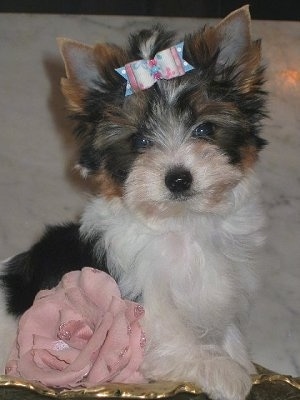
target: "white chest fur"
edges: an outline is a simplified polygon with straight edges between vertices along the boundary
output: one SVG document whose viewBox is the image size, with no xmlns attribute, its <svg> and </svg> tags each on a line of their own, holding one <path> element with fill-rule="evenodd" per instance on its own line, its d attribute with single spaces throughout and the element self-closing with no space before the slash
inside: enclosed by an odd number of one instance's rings
<svg viewBox="0 0 300 400">
<path fill-rule="evenodd" d="M 187 213 L 183 216 L 145 223 L 126 208 L 119 198 L 109 202 L 104 199 L 98 198 L 91 202 L 83 216 L 81 232 L 84 236 L 93 236 L 101 231 L 102 237 L 99 249 L 104 247 L 107 254 L 108 268 L 114 277 L 118 280 L 123 296 L 133 299 L 139 297 L 144 303 L 148 313 L 160 315 L 172 311 L 184 324 L 186 320 L 197 330 L 217 329 L 228 324 L 245 312 L 249 298 L 256 286 L 256 251 L 263 242 L 262 228 L 265 222 L 254 189 L 255 181 L 251 178 L 239 185 L 232 194 L 232 205 L 226 215 L 196 215 Z"/>
</svg>

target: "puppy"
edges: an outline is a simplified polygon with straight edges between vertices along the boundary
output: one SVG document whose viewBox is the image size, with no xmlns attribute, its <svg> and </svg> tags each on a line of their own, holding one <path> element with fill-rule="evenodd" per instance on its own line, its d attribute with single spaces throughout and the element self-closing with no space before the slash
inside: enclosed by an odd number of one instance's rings
<svg viewBox="0 0 300 400">
<path fill-rule="evenodd" d="M 206 27 L 185 37 L 182 42 L 175 41 L 174 34 L 159 26 L 131 35 L 126 50 L 112 44 L 98 44 L 92 47 L 66 39 L 58 40 L 66 69 L 66 78 L 62 78 L 62 89 L 76 124 L 75 134 L 80 145 L 78 167 L 83 177 L 92 177 L 98 187 L 99 194 L 90 201 L 79 222 L 48 228 L 43 238 L 29 250 L 4 262 L 1 274 L 1 348 L 3 364 L 16 328 L 16 318 L 29 308 L 38 290 L 55 286 L 64 273 L 87 265 L 107 271 L 116 279 L 125 298 L 143 302 L 146 312 L 143 324 L 148 339 L 142 373 L 149 379 L 186 380 L 201 385 L 212 399 L 243 400 L 251 388 L 250 374 L 255 372 L 242 335 L 249 305 L 260 278 L 257 255 L 264 241 L 264 217 L 259 200 L 259 186 L 253 170 L 259 152 L 266 143 L 259 135 L 262 119 L 265 115 L 264 69 L 261 64 L 260 41 L 252 41 L 250 34 L 250 14 L 246 6 L 229 15 L 215 27 Z"/>
</svg>

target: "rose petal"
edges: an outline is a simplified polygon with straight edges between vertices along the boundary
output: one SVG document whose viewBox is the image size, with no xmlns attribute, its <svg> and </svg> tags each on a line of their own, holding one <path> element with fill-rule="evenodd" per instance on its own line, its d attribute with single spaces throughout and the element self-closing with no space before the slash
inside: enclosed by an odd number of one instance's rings
<svg viewBox="0 0 300 400">
<path fill-rule="evenodd" d="M 57 336 L 61 339 L 65 341 L 72 347 L 77 349 L 81 349 L 85 346 L 92 336 L 93 332 L 91 328 L 83 321 L 77 321 L 71 320 L 60 324 L 59 329 Z"/>
<path fill-rule="evenodd" d="M 21 376 L 18 370 L 18 361 L 15 359 L 10 359 L 7 363 L 5 367 L 5 375 L 9 375 L 17 377 Z"/>
<path fill-rule="evenodd" d="M 108 310 L 112 296 L 118 297 L 122 296 L 121 295 L 120 291 L 115 281 L 111 276 L 93 268 L 85 267 L 82 272 L 80 279 L 80 286 L 83 290 L 94 303 L 104 311 Z"/>
<path fill-rule="evenodd" d="M 124 302 L 126 305 L 126 316 L 130 324 L 131 323 L 141 318 L 144 316 L 145 312 L 145 311 L 142 305 L 136 303 L 128 300 L 124 300 Z"/>
<path fill-rule="evenodd" d="M 32 333 L 42 336 L 55 338 L 57 329 L 59 310 L 62 306 L 59 301 L 56 303 L 51 300 L 43 301 L 46 299 L 41 299 L 36 303 L 27 311 L 23 315 L 19 322 L 18 334 L 17 341 L 19 349 L 20 355 L 28 352 L 32 348 L 33 342 L 33 337 Z"/>
<path fill-rule="evenodd" d="M 62 289 L 64 292 L 71 288 L 75 287 L 79 287 L 79 283 L 81 272 L 80 270 L 74 270 L 76 271 L 71 271 L 64 275 L 62 279 L 58 285 L 57 288 Z"/>
<path fill-rule="evenodd" d="M 113 298 L 111 305 L 109 309 L 115 316 L 111 327 L 107 335 L 107 337 L 91 370 L 88 377 L 88 383 L 91 384 L 101 383 L 109 381 L 120 382 L 126 382 L 134 372 L 136 380 L 143 382 L 142 374 L 135 374 L 143 358 L 143 351 L 140 345 L 140 340 L 142 332 L 140 325 L 136 320 L 137 313 L 135 311 L 137 304 L 132 302 L 126 302 L 117 298 Z M 126 317 L 127 314 L 135 322 L 130 323 Z M 128 330 L 128 326 L 130 326 L 130 336 Z M 142 314 L 139 311 L 139 318 Z"/>
<path fill-rule="evenodd" d="M 130 383 L 134 382 L 138 383 L 141 382 L 145 382 L 143 377 L 138 370 L 142 362 L 144 354 L 144 350 L 141 346 L 141 338 L 143 334 L 140 326 L 138 322 L 134 322 L 131 326 L 130 342 L 129 347 L 131 351 L 130 355 L 127 359 L 127 364 L 122 369 L 118 375 L 113 378 L 112 382 L 119 382 Z"/>
<path fill-rule="evenodd" d="M 36 301 L 49 296 L 55 293 L 56 292 L 56 288 L 54 288 L 50 290 L 44 289 L 46 290 L 40 290 L 37 294 L 35 298 L 35 302 Z"/>
<path fill-rule="evenodd" d="M 54 340 L 36 335 L 34 335 L 34 343 L 32 349 L 35 350 L 39 350 L 43 349 L 48 351 L 52 355 L 60 360 L 64 361 L 68 364 L 72 363 L 78 356 L 80 352 L 79 350 L 71 347 L 65 342 L 61 340 Z"/>
<path fill-rule="evenodd" d="M 77 321 L 82 320 L 83 318 L 82 314 L 76 309 L 74 309 L 71 305 L 67 304 L 66 303 L 62 309 L 61 309 L 59 313 L 60 319 L 60 325 L 72 320 Z"/>
<path fill-rule="evenodd" d="M 81 370 L 66 369 L 62 372 L 57 370 L 46 370 L 38 367 L 35 363 L 33 359 L 33 355 L 31 351 L 23 355 L 20 359 L 18 365 L 19 370 L 22 377 L 26 379 L 31 380 L 38 381 L 46 385 L 57 387 L 74 387 L 79 385 L 81 381 L 88 373 L 90 368 L 90 364 L 86 364 Z"/>
<path fill-rule="evenodd" d="M 108 332 L 113 322 L 113 317 L 111 313 L 106 313 L 102 320 L 96 328 L 93 335 L 87 344 L 82 350 L 76 360 L 70 366 L 71 369 L 78 370 L 82 369 L 86 364 L 90 364 L 91 360 L 95 361 L 95 354 L 99 355 L 98 354 L 106 338 Z"/>
<path fill-rule="evenodd" d="M 128 324 L 124 313 L 120 313 L 114 317 L 112 324 L 107 334 L 105 341 L 102 346 L 95 362 L 88 376 L 88 383 L 93 384 L 100 383 L 108 381 L 126 365 L 130 356 L 129 347 L 129 337 L 127 331 Z"/>
<path fill-rule="evenodd" d="M 95 325 L 99 318 L 99 312 L 101 316 L 103 314 L 102 309 L 99 309 L 96 304 L 91 301 L 87 295 L 81 288 L 77 288 L 73 287 L 66 290 L 66 298 L 68 302 L 69 306 L 75 309 L 81 315 L 81 319 L 88 321 L 90 324 Z"/>
<path fill-rule="evenodd" d="M 49 371 L 54 369 L 55 370 L 63 371 L 69 364 L 63 360 L 61 360 L 51 353 L 45 349 L 35 349 L 37 350 L 32 350 L 33 359 L 35 363 L 38 367 L 43 369 Z"/>
</svg>

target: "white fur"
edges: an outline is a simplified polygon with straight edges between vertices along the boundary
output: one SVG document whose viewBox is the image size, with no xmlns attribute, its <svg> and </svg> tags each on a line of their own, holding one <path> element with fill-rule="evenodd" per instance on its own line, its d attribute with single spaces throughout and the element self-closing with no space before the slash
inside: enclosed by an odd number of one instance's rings
<svg viewBox="0 0 300 400">
<path fill-rule="evenodd" d="M 158 31 L 155 31 L 149 38 L 140 44 L 140 52 L 141 56 L 145 59 L 149 59 L 153 51 L 157 37 L 159 33 Z"/>
<path fill-rule="evenodd" d="M 241 331 L 248 308 L 248 303 L 256 288 L 258 271 L 256 264 L 257 252 L 264 240 L 263 230 L 264 220 L 257 195 L 258 185 L 252 172 L 233 189 L 228 192 L 223 202 L 226 206 L 218 209 L 218 213 L 196 212 L 194 205 L 186 203 L 168 216 L 155 218 L 143 212 L 136 214 L 132 207 L 136 202 L 131 195 L 109 201 L 99 198 L 92 201 L 83 214 L 81 232 L 84 237 L 91 237 L 100 231 L 104 234 L 100 242 L 106 249 L 109 270 L 118 280 L 123 295 L 130 298 L 139 297 L 144 303 L 146 312 L 144 324 L 148 342 L 143 371 L 150 378 L 187 380 L 199 383 L 213 399 L 243 400 L 251 387 L 250 373 L 255 372 L 249 358 Z M 162 192 L 156 196 L 163 196 Z"/>
<path fill-rule="evenodd" d="M 16 336 L 17 328 L 17 322 L 16 318 L 8 314 L 6 310 L 6 300 L 4 292 L 1 287 L 0 294 L 0 336 L 1 340 L 0 351 L 0 374 L 4 373 L 5 364 L 6 362 L 14 340 Z M 0 263 L 0 273 L 1 275 L 5 264 L 8 260 L 3 261 L 5 262 Z"/>
</svg>

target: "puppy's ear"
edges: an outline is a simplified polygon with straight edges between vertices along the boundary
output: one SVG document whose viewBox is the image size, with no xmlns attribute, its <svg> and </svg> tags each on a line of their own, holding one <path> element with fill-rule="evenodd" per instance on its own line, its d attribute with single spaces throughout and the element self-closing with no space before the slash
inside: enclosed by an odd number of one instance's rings
<svg viewBox="0 0 300 400">
<path fill-rule="evenodd" d="M 231 13 L 218 24 L 215 28 L 217 35 L 219 48 L 218 63 L 222 65 L 229 65 L 238 61 L 247 51 L 251 45 L 251 19 L 248 5 L 247 5 Z"/>
<path fill-rule="evenodd" d="M 222 68 L 239 63 L 241 59 L 251 48 L 253 44 L 251 40 L 251 20 L 248 6 L 244 6 L 230 14 L 225 18 L 215 27 L 206 27 L 192 35 L 188 35 L 185 39 L 185 45 L 187 61 L 197 68 L 204 69 L 215 64 Z"/>
<path fill-rule="evenodd" d="M 219 44 L 219 52 L 217 58 L 217 69 L 222 70 L 223 67 L 232 66 L 231 75 L 232 81 L 240 93 L 256 93 L 262 85 L 264 81 L 263 73 L 264 69 L 261 65 L 261 40 L 252 41 L 251 36 L 251 19 L 249 11 L 249 6 L 244 6 L 230 14 L 216 26 L 215 31 L 217 33 Z"/>
<path fill-rule="evenodd" d="M 251 41 L 251 20 L 248 6 L 244 6 L 230 14 L 215 27 L 206 27 L 201 31 L 186 37 L 185 44 L 186 60 L 191 64 L 202 72 L 207 73 L 215 80 L 222 79 L 226 76 L 241 92 L 250 92 L 257 89 L 263 83 L 262 68 L 260 68 L 261 54 L 260 41 Z"/>
<path fill-rule="evenodd" d="M 63 93 L 68 101 L 71 111 L 80 112 L 84 109 L 84 102 L 88 96 L 89 92 L 94 91 L 98 92 L 100 96 L 105 97 L 105 94 L 110 93 L 110 99 L 114 92 L 122 90 L 122 83 L 114 69 L 117 68 L 125 63 L 125 54 L 119 47 L 106 44 L 98 44 L 93 47 L 88 46 L 79 42 L 63 38 L 57 39 L 61 54 L 65 64 L 66 78 L 62 78 L 61 84 Z"/>
</svg>

